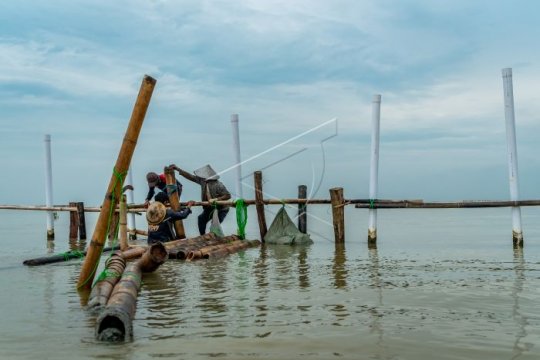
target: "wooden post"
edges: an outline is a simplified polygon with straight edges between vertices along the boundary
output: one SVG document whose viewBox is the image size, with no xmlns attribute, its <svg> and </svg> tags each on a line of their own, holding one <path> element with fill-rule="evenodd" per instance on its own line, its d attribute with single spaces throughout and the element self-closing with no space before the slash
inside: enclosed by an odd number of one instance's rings
<svg viewBox="0 0 540 360">
<path fill-rule="evenodd" d="M 335 243 L 344 243 L 345 239 L 344 209 L 344 205 L 343 188 L 330 188 L 330 194 L 332 206 L 333 222 L 335 238 Z"/>
<path fill-rule="evenodd" d="M 139 92 L 123 142 L 106 193 L 91 241 L 89 245 L 88 252 L 79 275 L 77 287 L 80 289 L 90 289 L 104 244 L 109 216 L 110 211 L 115 209 L 122 190 L 123 182 L 123 178 L 128 170 L 131 160 L 146 113 L 156 82 L 152 77 L 145 75 L 142 82 Z"/>
<path fill-rule="evenodd" d="M 261 240 L 264 244 L 264 237 L 267 232 L 267 228 L 264 210 L 263 196 L 262 183 L 262 172 L 257 170 L 254 174 L 255 198 L 256 209 L 257 213 L 260 231 Z"/>
<path fill-rule="evenodd" d="M 136 225 L 135 214 L 133 213 L 129 213 L 127 214 L 128 220 L 128 230 L 134 230 L 136 229 Z M 127 202 L 130 204 L 134 204 L 134 190 L 130 189 L 126 189 L 127 198 Z M 128 185 L 132 185 L 133 187 L 133 178 L 131 166 L 128 171 L 127 184 Z M 131 241 L 132 240 L 136 240 L 137 236 L 136 237 L 136 233 L 130 233 L 129 237 Z"/>
<path fill-rule="evenodd" d="M 78 215 L 76 211 L 70 211 L 70 225 L 69 240 L 76 240 L 78 235 Z M 71 207 L 75 207 L 78 205 L 74 202 L 70 202 L 69 205 Z"/>
<path fill-rule="evenodd" d="M 120 250 L 123 251 L 127 250 L 129 245 L 128 245 L 127 222 L 127 200 L 126 195 L 122 195 L 122 199 L 120 204 L 119 227 Z"/>
<path fill-rule="evenodd" d="M 79 229 L 79 240 L 86 240 L 87 236 L 86 233 L 85 212 L 84 208 L 84 204 L 83 202 L 79 202 L 76 204 L 77 208 L 78 219 Z"/>
<path fill-rule="evenodd" d="M 180 206 L 180 200 L 177 188 L 176 180 L 174 170 L 168 167 L 165 167 L 164 171 L 166 179 L 167 187 L 174 186 L 175 191 L 171 193 L 167 191 L 169 198 L 170 205 L 172 210 L 176 211 L 180 211 L 181 207 Z M 179 239 L 185 238 L 185 231 L 182 220 L 174 221 L 174 225 L 176 234 L 176 238 Z"/>
<path fill-rule="evenodd" d="M 298 228 L 302 233 L 306 233 L 307 231 L 307 203 L 303 204 L 298 203 Z M 307 197 L 307 186 L 305 185 L 299 185 L 298 190 L 298 198 L 301 199 L 306 199 Z"/>
</svg>

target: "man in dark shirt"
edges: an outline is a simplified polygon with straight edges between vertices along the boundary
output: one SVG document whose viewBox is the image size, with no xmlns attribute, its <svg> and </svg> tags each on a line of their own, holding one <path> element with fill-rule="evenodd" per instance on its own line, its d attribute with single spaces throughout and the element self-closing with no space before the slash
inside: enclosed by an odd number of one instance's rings
<svg viewBox="0 0 540 360">
<path fill-rule="evenodd" d="M 180 175 L 187 179 L 200 185 L 201 187 L 201 201 L 207 201 L 211 203 L 218 201 L 228 200 L 232 197 L 224 184 L 218 181 L 219 175 L 208 165 L 194 171 L 194 175 L 181 169 L 174 164 L 170 164 L 170 168 L 178 171 Z M 203 206 L 203 212 L 198 217 L 198 222 L 199 230 L 201 235 L 206 232 L 206 226 L 212 217 L 213 206 Z M 229 210 L 229 206 L 217 205 L 218 216 L 220 224 L 224 220 Z"/>
<path fill-rule="evenodd" d="M 175 211 L 166 208 L 164 204 L 158 201 L 156 201 L 149 205 L 146 215 L 148 223 L 148 245 L 158 242 L 167 242 L 176 238 L 173 225 L 173 222 L 177 220 L 182 220 L 188 217 L 191 212 L 191 208 L 194 202 L 193 201 L 189 201 L 186 208 L 184 208 L 179 211 Z"/>
<path fill-rule="evenodd" d="M 149 172 L 146 176 L 149 188 L 144 204 L 146 208 L 150 204 L 150 200 L 154 197 L 156 187 L 163 192 L 167 193 L 166 187 L 167 187 L 165 175 L 163 174 L 158 175 L 157 173 L 153 172 Z M 180 199 L 182 191 L 182 185 L 177 179 L 176 184 L 177 185 L 176 190 Z"/>
</svg>

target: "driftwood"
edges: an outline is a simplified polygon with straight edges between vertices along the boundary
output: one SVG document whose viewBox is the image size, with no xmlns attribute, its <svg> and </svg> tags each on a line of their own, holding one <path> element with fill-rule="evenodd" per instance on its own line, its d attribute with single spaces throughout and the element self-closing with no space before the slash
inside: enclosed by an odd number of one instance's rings
<svg viewBox="0 0 540 360">
<path fill-rule="evenodd" d="M 84 257 L 88 251 L 69 251 L 65 253 L 49 256 L 30 259 L 23 261 L 23 265 L 31 266 L 35 266 L 42 265 L 59 262 L 67 261 L 72 259 L 76 259 Z M 115 246 L 113 247 L 107 247 L 103 249 L 103 252 L 106 252 L 119 249 L 119 246 Z"/>
</svg>

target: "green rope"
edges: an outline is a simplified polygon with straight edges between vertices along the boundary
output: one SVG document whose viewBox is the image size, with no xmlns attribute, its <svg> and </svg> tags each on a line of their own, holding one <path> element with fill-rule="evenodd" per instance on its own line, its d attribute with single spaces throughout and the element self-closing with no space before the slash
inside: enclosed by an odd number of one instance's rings
<svg viewBox="0 0 540 360">
<path fill-rule="evenodd" d="M 166 191 L 168 196 L 172 195 L 175 192 L 177 192 L 177 185 L 175 184 L 167 184 L 166 187 Z"/>
<path fill-rule="evenodd" d="M 247 223 L 248 214 L 247 213 L 247 206 L 244 201 L 245 200 L 240 198 L 236 200 L 235 204 L 236 212 L 236 217 L 238 229 L 237 230 L 237 234 L 243 241 L 245 238 L 245 231 Z"/>
<path fill-rule="evenodd" d="M 59 254 L 57 254 L 64 257 L 64 261 L 67 261 L 75 257 L 79 258 L 83 258 L 85 255 L 85 253 L 77 250 L 71 250 L 73 251 L 69 251 Z"/>
<path fill-rule="evenodd" d="M 107 222 L 107 228 L 104 236 L 103 243 L 104 244 L 111 230 L 112 219 L 116 209 L 116 206 L 119 201 L 115 196 L 117 189 L 119 189 L 120 194 L 123 186 L 124 180 L 127 174 L 127 170 L 121 173 L 117 172 L 116 168 L 113 168 L 113 173 L 115 180 L 112 188 L 111 195 L 111 200 L 109 212 Z M 88 278 L 82 283 L 80 287 L 83 287 L 92 277 L 96 272 L 99 265 L 99 261 L 97 261 L 94 268 Z M 116 225 L 115 234 L 112 245 L 114 247 L 116 244 L 119 226 L 119 220 Z M 108 276 L 102 274 L 107 271 L 105 269 L 98 277 L 98 279 L 103 276 Z M 100 248 L 100 253 L 99 257 L 101 257 L 103 250 L 103 245 Z M 110 256 L 108 257 L 112 256 L 112 252 Z M 95 280 L 94 284 L 97 282 Z"/>
<path fill-rule="evenodd" d="M 374 209 L 375 207 L 375 201 L 377 200 L 373 199 L 369 199 L 369 207 L 370 209 Z"/>
</svg>

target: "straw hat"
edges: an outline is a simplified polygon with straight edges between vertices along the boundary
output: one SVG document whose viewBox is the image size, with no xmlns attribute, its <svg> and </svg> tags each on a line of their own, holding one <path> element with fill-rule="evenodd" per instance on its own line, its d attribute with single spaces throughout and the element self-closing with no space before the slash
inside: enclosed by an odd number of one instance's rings
<svg viewBox="0 0 540 360">
<path fill-rule="evenodd" d="M 210 165 L 206 165 L 194 171 L 194 174 L 199 177 L 204 179 L 205 180 L 215 180 L 219 179 L 219 176 Z"/>
<path fill-rule="evenodd" d="M 149 225 L 156 225 L 161 223 L 164 219 L 166 215 L 166 209 L 165 205 L 159 202 L 152 202 L 154 203 L 150 204 L 147 210 L 146 215 L 147 220 Z"/>
</svg>

